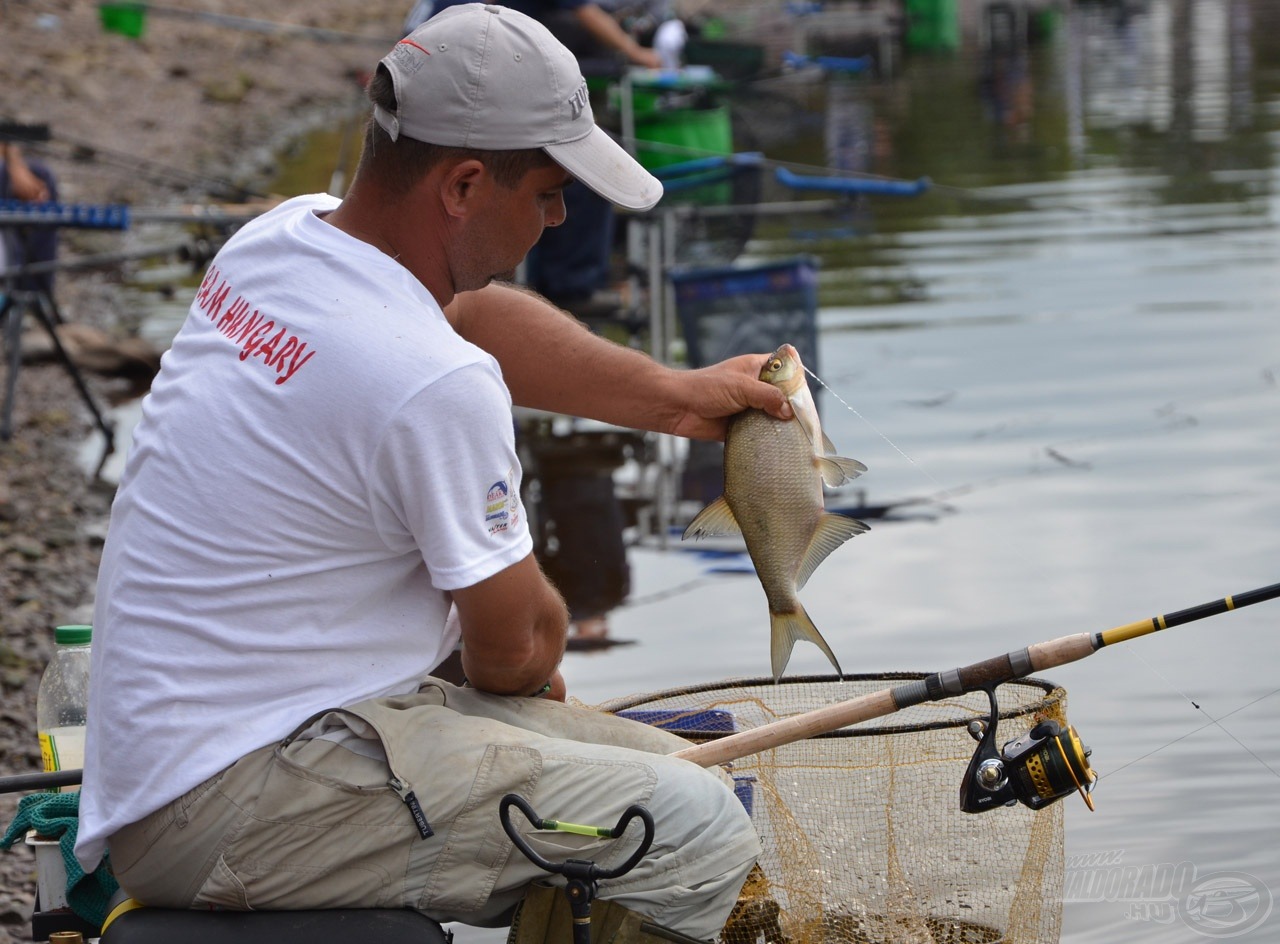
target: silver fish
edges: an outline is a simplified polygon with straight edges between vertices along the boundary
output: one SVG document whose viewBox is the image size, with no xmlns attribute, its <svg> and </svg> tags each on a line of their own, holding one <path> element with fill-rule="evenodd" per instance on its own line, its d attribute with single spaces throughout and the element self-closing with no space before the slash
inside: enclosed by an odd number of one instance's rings
<svg viewBox="0 0 1280 944">
<path fill-rule="evenodd" d="M 806 639 L 819 647 L 841 675 L 839 663 L 796 596 L 820 563 L 846 540 L 870 529 L 863 522 L 824 510 L 823 484 L 834 487 L 855 478 L 867 468 L 859 461 L 835 455 L 835 448 L 822 430 L 797 350 L 786 343 L 774 353 L 761 371 L 760 379 L 780 387 L 793 407 L 794 419 L 783 421 L 757 409 L 746 410 L 732 418 L 726 435 L 724 461 L 725 494 L 706 507 L 691 521 L 682 538 L 742 534 L 767 598 L 771 625 L 771 663 L 775 682 L 782 675 L 797 639 Z"/>
</svg>

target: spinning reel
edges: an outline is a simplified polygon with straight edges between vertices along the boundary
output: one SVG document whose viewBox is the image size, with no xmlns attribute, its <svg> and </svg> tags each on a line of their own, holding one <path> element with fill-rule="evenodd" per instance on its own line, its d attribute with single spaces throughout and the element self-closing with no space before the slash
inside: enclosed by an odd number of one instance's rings
<svg viewBox="0 0 1280 944">
<path fill-rule="evenodd" d="M 966 771 L 960 790 L 960 808 L 967 813 L 976 813 L 1020 802 L 1034 810 L 1041 809 L 1077 790 L 1091 811 L 1094 807 L 1090 793 L 1097 778 L 1089 763 L 1090 750 L 1085 748 L 1073 726 L 1063 727 L 1051 718 L 1040 722 L 1028 732 L 996 748 L 996 735 L 999 710 L 994 687 L 985 688 L 990 704 L 990 716 L 985 720 L 974 720 L 969 724 L 968 731 L 979 743 Z"/>
</svg>

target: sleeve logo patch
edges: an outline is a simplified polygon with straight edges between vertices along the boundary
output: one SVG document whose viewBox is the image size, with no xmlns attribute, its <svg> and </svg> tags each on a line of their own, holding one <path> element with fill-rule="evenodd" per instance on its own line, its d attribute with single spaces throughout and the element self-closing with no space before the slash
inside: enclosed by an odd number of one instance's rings
<svg viewBox="0 0 1280 944">
<path fill-rule="evenodd" d="M 520 505 L 518 487 L 513 487 L 512 483 L 516 481 L 514 469 L 508 471 L 507 478 L 493 483 L 489 488 L 486 495 L 484 513 L 484 522 L 489 534 L 494 536 L 516 527 L 520 521 Z"/>
</svg>

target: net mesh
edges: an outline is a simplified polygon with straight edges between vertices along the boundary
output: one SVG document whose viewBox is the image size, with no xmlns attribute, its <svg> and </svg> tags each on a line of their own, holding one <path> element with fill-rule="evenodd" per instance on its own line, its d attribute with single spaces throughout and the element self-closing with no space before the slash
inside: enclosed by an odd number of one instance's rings
<svg viewBox="0 0 1280 944">
<path fill-rule="evenodd" d="M 750 812 L 764 851 L 721 938 L 724 944 L 963 944 L 1055 942 L 1059 940 L 1064 859 L 1061 803 L 1036 812 L 1020 805 L 978 814 L 962 813 L 958 801 L 959 784 L 977 744 L 967 731 L 968 722 L 990 713 L 986 694 L 979 692 L 910 708 L 890 716 L 750 755 L 731 764 L 738 794 Z M 925 677 L 916 673 L 867 676 L 739 680 L 620 699 L 600 707 L 671 729 L 698 743 Z M 1066 691 L 1042 680 L 1026 679 L 1000 686 L 999 744 L 1050 717 L 1065 725 Z"/>
</svg>

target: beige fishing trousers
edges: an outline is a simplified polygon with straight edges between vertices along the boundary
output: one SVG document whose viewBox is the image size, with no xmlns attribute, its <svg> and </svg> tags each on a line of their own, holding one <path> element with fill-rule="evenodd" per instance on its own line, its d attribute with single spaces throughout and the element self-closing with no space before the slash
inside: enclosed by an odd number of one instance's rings
<svg viewBox="0 0 1280 944">
<path fill-rule="evenodd" d="M 282 743 L 260 749 L 146 818 L 119 831 L 108 843 L 115 875 L 129 894 L 146 904 L 177 908 L 213 906 L 240 910 L 407 906 L 438 920 L 502 926 L 531 882 L 552 880 L 515 848 L 499 823 L 498 802 L 508 792 L 524 797 L 542 819 L 611 827 L 633 802 L 648 808 L 657 824 L 652 849 L 630 873 L 600 885 L 599 893 L 670 928 L 704 940 L 718 934 L 760 849 L 754 828 L 724 774 L 666 756 L 688 742 L 644 724 L 552 701 L 496 696 L 431 679 L 414 695 L 373 700 L 317 715 Z M 619 841 L 534 829 L 515 808 L 510 817 L 537 852 L 551 860 L 586 859 L 606 868 L 617 866 L 636 849 L 643 829 L 636 820 Z"/>
</svg>

